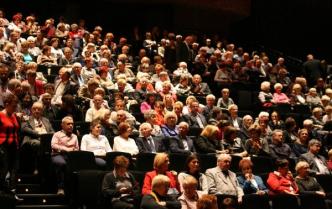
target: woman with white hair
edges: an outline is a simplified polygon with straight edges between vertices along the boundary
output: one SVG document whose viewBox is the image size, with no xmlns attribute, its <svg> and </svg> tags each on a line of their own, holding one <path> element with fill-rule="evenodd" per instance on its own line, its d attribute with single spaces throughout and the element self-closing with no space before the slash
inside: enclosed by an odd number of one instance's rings
<svg viewBox="0 0 332 209">
<path fill-rule="evenodd" d="M 315 194 L 317 194 L 323 197 L 327 196 L 326 195 L 324 191 L 324 190 L 316 179 L 316 178 L 309 175 L 309 171 L 310 167 L 308 163 L 305 161 L 299 161 L 296 165 L 295 169 L 297 174 L 295 180 L 298 186 L 300 193 Z"/>
<path fill-rule="evenodd" d="M 176 200 L 171 196 L 167 194 L 170 184 L 170 180 L 167 176 L 159 174 L 152 181 L 152 191 L 148 194 L 145 195 L 142 199 L 142 201 L 140 207 L 142 209 L 179 209 L 182 207 L 181 206 L 180 202 Z"/>
<path fill-rule="evenodd" d="M 258 98 L 260 101 L 263 107 L 267 107 L 267 108 L 272 106 L 273 96 L 270 91 L 270 82 L 266 81 L 265 81 L 261 83 L 261 91 L 259 93 Z"/>
<path fill-rule="evenodd" d="M 290 101 L 286 94 L 282 92 L 283 86 L 282 84 L 278 83 L 277 83 L 274 85 L 274 89 L 275 91 L 273 95 L 273 100 L 272 98 L 273 103 L 278 104 L 283 104 L 287 103 L 286 104 L 290 102 Z"/>
<path fill-rule="evenodd" d="M 161 126 L 161 130 L 163 134 L 165 137 L 176 136 L 178 135 L 178 131 L 176 125 L 178 120 L 177 115 L 173 112 L 167 112 L 164 117 L 165 123 L 165 124 Z"/>
</svg>

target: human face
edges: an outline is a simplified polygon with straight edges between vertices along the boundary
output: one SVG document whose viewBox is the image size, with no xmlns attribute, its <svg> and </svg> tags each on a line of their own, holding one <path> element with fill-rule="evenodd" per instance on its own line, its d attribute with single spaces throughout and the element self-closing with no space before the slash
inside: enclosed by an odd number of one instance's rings
<svg viewBox="0 0 332 209">
<path fill-rule="evenodd" d="M 181 123 L 178 127 L 179 133 L 179 135 L 183 136 L 187 136 L 188 131 L 188 127 L 186 125 L 182 124 Z"/>
<path fill-rule="evenodd" d="M 307 177 L 309 174 L 309 167 L 310 166 L 306 165 L 304 166 L 298 170 L 298 175 L 303 178 Z"/>
<path fill-rule="evenodd" d="M 309 151 L 310 149 L 310 153 L 311 152 L 314 154 L 318 154 L 320 150 L 321 146 L 318 144 L 312 144 L 314 145 L 310 146 Z"/>
<path fill-rule="evenodd" d="M 166 124 L 170 127 L 175 127 L 176 123 L 176 117 L 174 116 L 169 116 L 166 121 Z"/>
<path fill-rule="evenodd" d="M 274 141 L 279 144 L 280 143 L 282 143 L 283 137 L 283 133 L 281 132 L 277 132 L 274 134 L 273 134 L 272 138 L 273 136 L 273 141 Z"/>
<path fill-rule="evenodd" d="M 168 172 L 170 161 L 168 157 L 166 157 L 164 162 L 160 167 L 160 173 L 164 174 L 167 170 Z"/>
<path fill-rule="evenodd" d="M 51 101 L 52 97 L 50 96 L 44 96 L 42 100 L 43 104 L 47 106 L 51 104 Z"/>
<path fill-rule="evenodd" d="M 101 125 L 99 124 L 95 125 L 91 130 L 91 134 L 97 137 L 101 134 Z"/>
<path fill-rule="evenodd" d="M 218 160 L 218 164 L 219 168 L 223 171 L 225 171 L 229 170 L 231 163 L 231 159 L 227 158 L 220 160 Z"/>
<path fill-rule="evenodd" d="M 147 137 L 151 136 L 152 129 L 150 128 L 152 127 L 146 126 L 145 126 L 141 128 L 141 134 L 145 137 Z"/>
<path fill-rule="evenodd" d="M 166 196 L 169 188 L 169 184 L 165 185 L 167 184 L 162 184 L 164 185 L 160 185 L 157 189 L 156 187 L 156 192 L 161 196 Z"/>
<path fill-rule="evenodd" d="M 188 165 L 189 169 L 189 172 L 193 174 L 199 171 L 200 167 L 200 165 L 198 159 L 194 158 L 196 159 L 191 160 Z"/>
<path fill-rule="evenodd" d="M 126 172 L 127 172 L 127 168 L 125 167 L 121 167 L 116 169 L 116 174 L 121 177 L 124 177 Z"/>
<path fill-rule="evenodd" d="M 246 127 L 250 127 L 253 123 L 253 119 L 251 118 L 245 118 L 247 119 L 243 120 L 244 124 Z"/>
<path fill-rule="evenodd" d="M 275 112 L 274 111 L 271 115 L 271 119 L 274 120 L 278 120 L 278 114 Z"/>
<path fill-rule="evenodd" d="M 96 109 L 100 109 L 103 103 L 103 98 L 100 96 L 95 96 L 95 97 L 93 101 Z"/>
<path fill-rule="evenodd" d="M 287 175 L 289 171 L 289 167 L 288 164 L 283 167 L 279 167 L 278 170 L 282 176 L 286 176 Z"/>
<path fill-rule="evenodd" d="M 244 174 L 252 174 L 252 170 L 251 166 L 247 165 L 246 165 L 242 167 L 241 171 L 244 176 L 246 175 Z"/>
<path fill-rule="evenodd" d="M 179 105 L 175 105 L 173 111 L 174 109 L 174 111 L 177 115 L 181 115 L 182 111 L 182 109 Z"/>
<path fill-rule="evenodd" d="M 125 113 L 117 113 L 117 122 L 124 122 L 126 118 Z"/>
<path fill-rule="evenodd" d="M 122 137 L 126 139 L 128 139 L 131 133 L 132 133 L 132 129 L 130 126 L 125 132 L 121 134 Z"/>
<path fill-rule="evenodd" d="M 36 119 L 37 117 L 37 119 L 41 117 L 42 113 L 42 109 L 43 111 L 42 107 L 38 106 L 34 106 L 33 108 L 32 106 L 32 114 Z"/>
<path fill-rule="evenodd" d="M 191 106 L 190 104 L 191 113 L 195 113 L 199 112 L 199 103 L 197 102 L 192 102 Z"/>
<path fill-rule="evenodd" d="M 67 134 L 71 134 L 73 131 L 74 123 L 72 119 L 68 119 L 66 120 L 62 123 L 62 127 L 63 131 Z"/>
<path fill-rule="evenodd" d="M 238 108 L 236 107 L 234 107 L 230 109 L 230 112 L 231 116 L 234 116 L 232 117 L 237 116 L 238 112 Z"/>
<path fill-rule="evenodd" d="M 206 103 L 207 101 L 207 106 L 213 106 L 215 102 L 215 100 L 211 98 L 207 98 Z"/>
<path fill-rule="evenodd" d="M 15 112 L 17 108 L 18 102 L 19 101 L 15 99 L 9 103 L 6 107 L 6 112 L 9 114 L 11 114 Z"/>
<path fill-rule="evenodd" d="M 308 132 L 309 131 L 305 130 L 301 132 L 300 131 L 299 137 L 300 141 L 304 143 L 306 143 L 308 139 Z"/>
</svg>

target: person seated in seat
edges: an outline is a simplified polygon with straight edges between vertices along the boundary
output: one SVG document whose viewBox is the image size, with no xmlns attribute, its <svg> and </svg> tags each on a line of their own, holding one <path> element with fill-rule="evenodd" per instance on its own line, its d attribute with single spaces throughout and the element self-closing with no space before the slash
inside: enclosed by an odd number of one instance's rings
<svg viewBox="0 0 332 209">
<path fill-rule="evenodd" d="M 237 137 L 237 129 L 231 126 L 227 126 L 224 130 L 224 137 L 222 141 L 222 143 L 223 149 L 228 150 L 230 154 L 237 155 L 242 157 L 246 157 L 248 154 L 248 153 L 245 149 L 244 145 L 239 137 Z"/>
<path fill-rule="evenodd" d="M 196 190 L 203 194 L 207 194 L 208 192 L 208 184 L 207 179 L 204 173 L 201 173 L 200 165 L 201 163 L 196 154 L 192 154 L 187 157 L 187 158 L 184 171 L 179 173 L 178 177 L 178 181 L 180 186 L 180 190 L 181 192 L 185 192 L 185 182 L 188 177 L 192 177 L 196 179 L 195 190 Z"/>
<path fill-rule="evenodd" d="M 79 145 L 77 137 L 73 132 L 74 122 L 73 118 L 69 116 L 67 116 L 62 119 L 62 123 L 61 124 L 62 130 L 59 131 L 55 133 L 54 134 L 51 141 L 52 153 L 52 161 L 55 165 L 57 181 L 58 189 L 57 194 L 62 195 L 64 195 L 64 177 L 66 166 L 66 154 L 67 152 L 78 151 L 79 149 Z"/>
<path fill-rule="evenodd" d="M 268 179 L 267 180 L 267 184 L 270 191 L 269 194 L 272 195 L 280 194 L 297 195 L 299 191 L 299 189 L 294 178 L 292 174 L 289 170 L 289 163 L 287 159 L 277 159 L 276 162 L 276 167 L 277 169 L 273 172 L 269 173 Z"/>
<path fill-rule="evenodd" d="M 230 90 L 227 88 L 223 88 L 221 91 L 222 97 L 219 98 L 217 102 L 217 106 L 220 107 L 225 110 L 228 110 L 229 106 L 235 103 L 234 102 L 229 96 L 230 94 Z"/>
<path fill-rule="evenodd" d="M 151 191 L 143 196 L 140 207 L 142 209 L 180 209 L 181 207 L 181 203 L 170 195 L 168 194 L 169 188 L 171 185 L 172 187 L 172 182 L 167 175 L 157 174 L 154 178 L 151 183 Z"/>
<path fill-rule="evenodd" d="M 135 179 L 135 177 L 127 170 L 129 165 L 129 159 L 121 155 L 116 157 L 113 161 L 114 166 L 114 170 L 106 174 L 103 179 L 102 188 L 102 193 L 104 197 L 107 201 L 111 203 L 111 209 L 132 209 L 136 208 L 137 204 L 139 204 L 139 190 L 140 192 L 139 183 Z"/>
<path fill-rule="evenodd" d="M 161 152 L 165 151 L 165 147 L 163 143 L 162 138 L 158 137 L 152 135 L 152 130 L 153 130 L 151 125 L 152 124 L 144 122 L 146 123 L 142 123 L 139 128 L 139 136 L 136 140 L 136 143 L 138 147 L 140 153 L 154 153 Z"/>
<path fill-rule="evenodd" d="M 183 187 L 183 192 L 181 196 L 177 199 L 180 201 L 182 208 L 183 209 L 185 208 L 196 209 L 197 201 L 204 193 L 201 191 L 197 190 L 197 186 L 198 182 L 195 177 L 191 176 L 186 176 L 182 183 Z"/>
<path fill-rule="evenodd" d="M 129 137 L 131 135 L 132 131 L 132 129 L 129 123 L 125 122 L 121 122 L 119 125 L 118 129 L 118 133 L 119 135 L 114 138 L 113 150 L 116 151 L 124 152 L 128 153 L 132 155 L 137 155 L 139 152 L 139 150 L 136 144 L 135 140 Z"/>
<path fill-rule="evenodd" d="M 305 161 L 299 161 L 296 165 L 295 169 L 297 174 L 295 180 L 298 186 L 299 190 L 300 193 L 309 194 L 316 194 L 321 196 L 325 198 L 326 194 L 324 190 L 315 177 L 310 176 L 310 168 L 309 164 Z"/>
<path fill-rule="evenodd" d="M 153 190 L 153 179 L 158 175 L 164 175 L 168 177 L 169 181 L 169 186 L 168 191 L 166 191 L 167 194 L 171 194 L 176 197 L 179 193 L 178 187 L 176 179 L 176 173 L 173 171 L 169 171 L 169 165 L 170 163 L 168 155 L 165 153 L 157 153 L 154 159 L 154 163 L 153 164 L 154 170 L 146 173 L 145 176 L 143 185 L 142 190 L 142 194 L 145 195 L 150 194 Z"/>
<path fill-rule="evenodd" d="M 239 167 L 241 171 L 242 175 L 241 175 L 237 177 L 238 181 L 244 192 L 244 194 L 253 194 L 264 195 L 268 193 L 268 190 L 263 181 L 261 177 L 253 174 L 252 171 L 253 163 L 248 159 L 242 159 L 239 163 Z"/>
<path fill-rule="evenodd" d="M 256 124 L 252 124 L 254 125 L 251 125 L 248 131 L 250 136 L 249 140 L 248 138 L 245 144 L 245 148 L 247 151 L 249 155 L 268 156 L 269 156 L 269 145 L 267 140 L 265 139 L 267 138 L 261 138 L 261 131 L 262 133 L 260 126 Z"/>
<path fill-rule="evenodd" d="M 181 153 L 188 154 L 195 152 L 195 149 L 193 141 L 188 135 L 189 129 L 189 124 L 185 122 L 180 122 L 178 126 L 178 130 L 179 134 L 177 136 L 169 138 L 169 148 L 171 153 Z"/>
<path fill-rule="evenodd" d="M 102 128 L 100 119 L 95 119 L 97 120 L 93 120 L 90 124 L 90 132 L 89 134 L 85 134 L 82 138 L 81 145 L 81 150 L 84 151 L 89 151 L 94 153 L 97 166 L 101 168 L 105 168 L 106 164 L 106 162 L 103 158 L 105 157 L 107 152 L 111 152 L 113 150 L 112 149 L 107 138 L 103 135 L 101 135 Z"/>
<path fill-rule="evenodd" d="M 161 125 L 161 130 L 164 136 L 167 137 L 174 137 L 178 135 L 178 129 L 176 125 L 178 120 L 177 115 L 173 112 L 167 112 L 164 117 L 165 123 L 164 125 Z"/>
<path fill-rule="evenodd" d="M 22 123 L 22 132 L 24 136 L 22 144 L 22 148 L 25 145 L 31 146 L 33 151 L 33 157 L 35 161 L 34 164 L 34 174 L 38 174 L 37 162 L 37 158 L 39 154 L 40 142 L 40 138 L 41 134 L 54 133 L 54 131 L 52 125 L 48 119 L 42 116 L 43 108 L 43 104 L 40 102 L 36 102 L 32 105 L 31 112 L 31 116 L 29 116 L 28 120 Z"/>
<path fill-rule="evenodd" d="M 207 125 L 202 131 L 199 137 L 195 138 L 194 137 L 194 142 L 195 148 L 198 153 L 206 154 L 211 153 L 215 153 L 228 152 L 223 150 L 222 149 L 221 140 L 218 138 L 219 134 L 219 130 L 217 126 L 211 125 Z"/>
</svg>

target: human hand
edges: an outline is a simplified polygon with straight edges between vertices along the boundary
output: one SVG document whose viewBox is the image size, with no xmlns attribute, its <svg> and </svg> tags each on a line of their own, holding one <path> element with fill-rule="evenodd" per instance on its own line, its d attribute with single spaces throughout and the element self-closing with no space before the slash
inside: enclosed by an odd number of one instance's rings
<svg viewBox="0 0 332 209">
<path fill-rule="evenodd" d="M 316 194 L 321 195 L 319 196 L 325 197 L 326 196 L 325 192 L 320 191 L 316 191 Z"/>
<path fill-rule="evenodd" d="M 166 202 L 162 201 L 157 203 L 162 206 L 166 206 Z"/>
</svg>

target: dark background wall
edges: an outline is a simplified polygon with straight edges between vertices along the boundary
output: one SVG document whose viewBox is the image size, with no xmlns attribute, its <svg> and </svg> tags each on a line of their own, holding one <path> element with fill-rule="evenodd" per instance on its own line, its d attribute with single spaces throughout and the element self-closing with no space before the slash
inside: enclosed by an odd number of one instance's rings
<svg viewBox="0 0 332 209">
<path fill-rule="evenodd" d="M 63 14 L 68 21 L 76 21 L 81 18 L 86 19 L 88 27 L 99 23 L 107 31 L 111 31 L 119 35 L 130 35 L 133 27 L 138 25 L 143 32 L 155 25 L 179 33 L 191 33 L 206 34 L 218 33 L 230 40 L 234 40 L 240 43 L 265 45 L 303 59 L 307 53 L 311 52 L 324 59 L 332 60 L 331 52 L 332 0 L 326 0 L 241 0 L 153 0 L 93 0 L 88 3 L 78 0 L 6 0 L 0 4 L 9 16 L 20 10 L 23 14 L 36 13 L 40 18 L 40 22 L 49 17 L 58 17 Z"/>
</svg>

